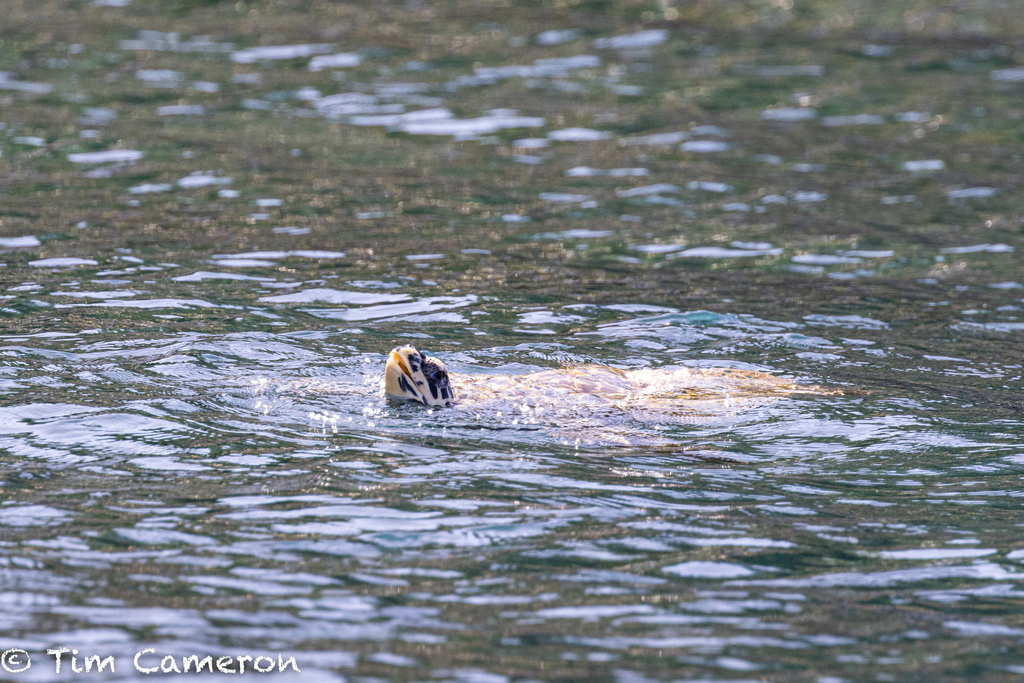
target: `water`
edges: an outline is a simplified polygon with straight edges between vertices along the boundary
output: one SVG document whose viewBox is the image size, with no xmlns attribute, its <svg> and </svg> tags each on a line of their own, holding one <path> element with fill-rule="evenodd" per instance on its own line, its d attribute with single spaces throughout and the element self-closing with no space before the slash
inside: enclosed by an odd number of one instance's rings
<svg viewBox="0 0 1024 683">
<path fill-rule="evenodd" d="M 0 603 L 7 609 L 0 650 L 24 649 L 32 668 L 7 658 L 3 681 L 64 681 L 93 654 L 115 662 L 97 680 L 139 680 L 151 666 L 172 674 L 190 658 L 231 657 L 225 666 L 286 681 L 795 681 L 1016 680 L 1024 670 L 1021 391 L 1024 276 L 1020 263 L 1021 14 L 1010 6 L 892 3 L 869 13 L 856 3 L 677 4 L 584 3 L 468 10 L 444 3 L 367 8 L 114 0 L 45 6 L 0 2 L 0 275 Z M 411 342 L 466 378 L 594 365 L 662 373 L 705 367 L 762 372 L 829 391 L 711 402 L 682 415 L 635 404 L 624 411 L 587 396 L 473 407 L 471 383 L 454 411 L 388 404 L 378 394 L 387 350 Z M 68 647 L 60 673 L 47 649 Z"/>
</svg>

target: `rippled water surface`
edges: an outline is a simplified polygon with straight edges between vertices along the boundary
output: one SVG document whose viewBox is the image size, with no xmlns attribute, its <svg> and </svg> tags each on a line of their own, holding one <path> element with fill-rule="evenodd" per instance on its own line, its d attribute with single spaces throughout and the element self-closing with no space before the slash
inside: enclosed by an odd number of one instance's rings
<svg viewBox="0 0 1024 683">
<path fill-rule="evenodd" d="M 116 670 L 87 678 L 136 681 L 135 653 L 153 647 L 143 667 L 190 655 L 294 657 L 301 673 L 252 674 L 301 681 L 804 681 L 1017 680 L 1024 672 L 1024 444 L 1022 438 L 1021 122 L 1024 117 L 1024 16 L 1013 3 L 734 2 L 398 3 L 375 4 L 103 0 L 43 4 L 0 0 L 0 607 L 0 646 L 28 651 L 34 666 L 2 680 L 61 681 L 47 647 L 115 657 Z M 708 367 L 767 373 L 808 392 L 711 393 L 685 407 L 562 392 L 539 401 L 518 375 L 590 365 L 646 372 L 661 379 Z M 379 394 L 387 350 L 406 342 L 442 359 L 455 375 L 460 407 L 434 410 L 385 402 Z M 484 386 L 508 387 L 498 401 L 479 402 Z"/>
</svg>

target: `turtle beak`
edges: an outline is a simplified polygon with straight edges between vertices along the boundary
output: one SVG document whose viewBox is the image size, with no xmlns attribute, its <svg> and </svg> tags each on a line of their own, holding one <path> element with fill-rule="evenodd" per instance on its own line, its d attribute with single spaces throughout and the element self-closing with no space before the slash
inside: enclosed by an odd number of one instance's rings
<svg viewBox="0 0 1024 683">
<path fill-rule="evenodd" d="M 389 355 L 387 366 L 396 365 L 405 376 L 411 380 L 411 372 L 401 355 L 396 350 L 392 350 Z"/>
</svg>

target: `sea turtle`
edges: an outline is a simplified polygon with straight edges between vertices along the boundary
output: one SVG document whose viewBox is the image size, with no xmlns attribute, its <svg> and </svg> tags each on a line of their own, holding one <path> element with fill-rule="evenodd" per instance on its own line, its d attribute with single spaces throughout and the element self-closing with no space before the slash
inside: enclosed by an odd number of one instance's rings
<svg viewBox="0 0 1024 683">
<path fill-rule="evenodd" d="M 648 423 L 689 423 L 761 404 L 793 394 L 838 395 L 842 390 L 798 384 L 760 372 L 727 368 L 693 368 L 678 366 L 653 369 L 625 370 L 604 366 L 581 366 L 542 371 L 524 375 L 449 375 L 443 361 L 427 356 L 410 344 L 391 350 L 385 367 L 383 393 L 388 399 L 415 402 L 431 407 L 456 408 L 473 412 L 498 412 L 503 408 L 532 419 L 544 414 L 544 422 L 557 421 L 557 414 L 567 414 L 594 424 L 608 425 L 617 415 Z"/>
<path fill-rule="evenodd" d="M 365 400 L 375 393 L 390 403 L 421 404 L 431 416 L 431 425 L 451 435 L 483 430 L 518 443 L 546 443 L 552 436 L 559 444 L 626 446 L 644 445 L 678 447 L 681 434 L 675 426 L 723 424 L 758 416 L 750 411 L 790 396 L 843 395 L 842 390 L 794 383 L 765 373 L 725 367 L 696 368 L 676 366 L 628 370 L 596 365 L 580 365 L 521 374 L 450 374 L 442 361 L 420 352 L 410 344 L 391 350 L 383 373 L 365 374 L 357 381 L 310 378 L 287 380 L 251 379 L 247 401 L 263 414 L 288 410 L 296 399 L 313 401 L 302 406 L 312 419 L 334 427 L 364 420 L 374 429 L 388 423 L 398 431 L 414 427 L 417 434 L 425 426 L 417 411 L 398 405 L 389 407 Z"/>
</svg>

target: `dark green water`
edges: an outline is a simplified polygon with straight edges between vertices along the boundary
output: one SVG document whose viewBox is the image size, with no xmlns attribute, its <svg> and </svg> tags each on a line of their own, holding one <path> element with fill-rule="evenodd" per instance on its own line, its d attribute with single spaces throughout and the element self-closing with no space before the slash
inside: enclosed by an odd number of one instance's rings
<svg viewBox="0 0 1024 683">
<path fill-rule="evenodd" d="M 294 657 L 301 671 L 250 676 L 307 681 L 800 681 L 1016 681 L 1024 671 L 1022 367 L 1022 121 L 1024 117 L 1024 13 L 1013 3 L 864 2 L 504 3 L 66 2 L 0 1 L 0 600 L 0 650 L 24 649 L 33 666 L 0 680 L 153 679 L 135 668 L 193 655 Z M 377 397 L 386 351 L 410 341 L 462 374 L 520 374 L 568 365 L 735 367 L 843 391 L 757 402 L 725 402 L 684 420 L 597 413 L 570 398 L 558 413 L 511 401 L 501 413 L 394 406 Z M 50 647 L 115 658 L 114 674 L 56 672 Z"/>
</svg>

